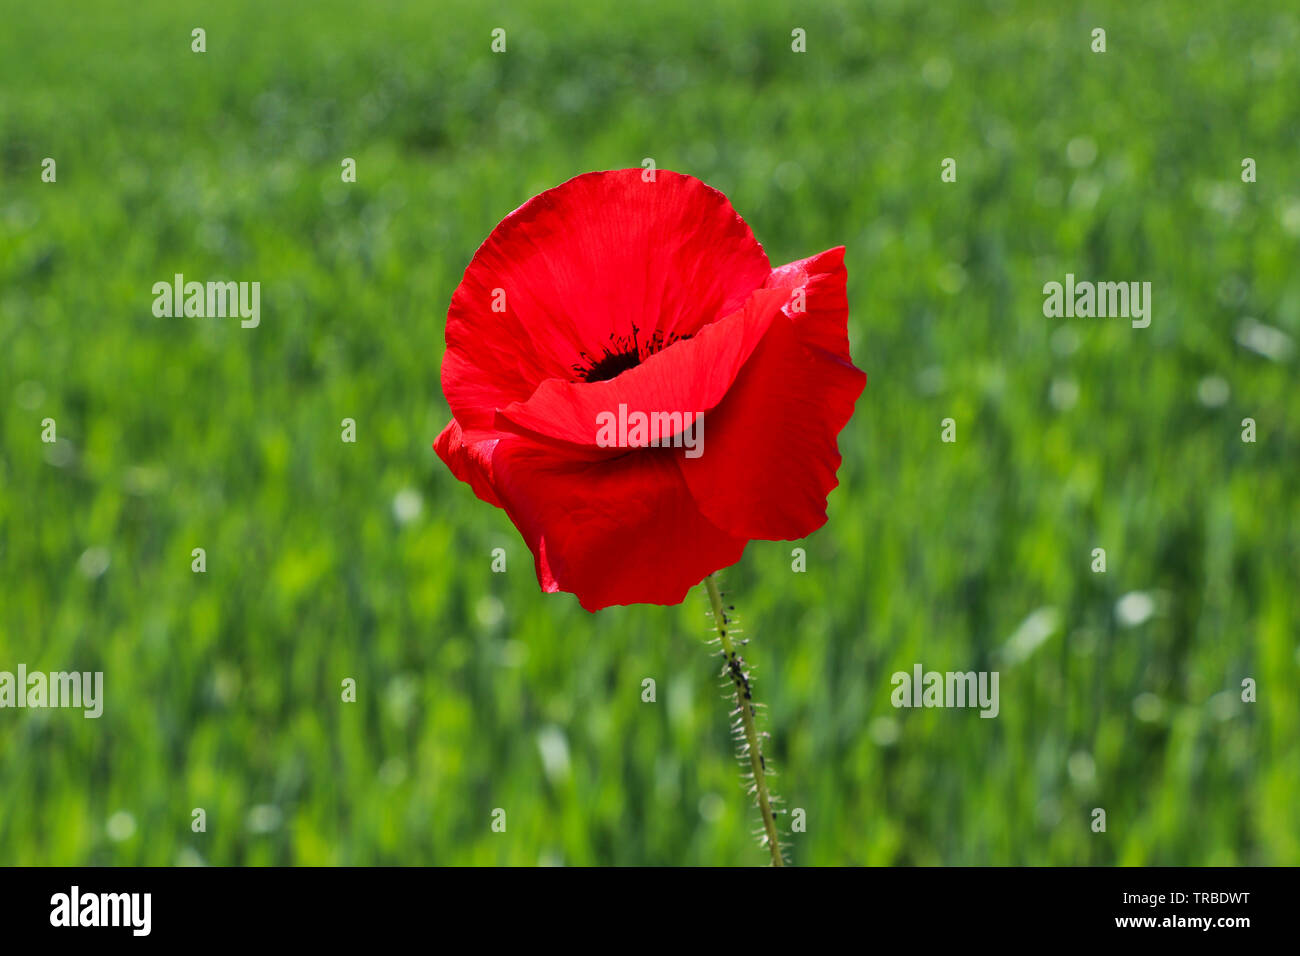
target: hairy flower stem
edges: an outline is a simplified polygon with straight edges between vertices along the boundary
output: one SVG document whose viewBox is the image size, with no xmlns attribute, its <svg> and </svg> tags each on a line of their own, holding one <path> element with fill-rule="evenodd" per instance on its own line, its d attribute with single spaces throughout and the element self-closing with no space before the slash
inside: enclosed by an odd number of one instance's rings
<svg viewBox="0 0 1300 956">
<path fill-rule="evenodd" d="M 754 795 L 761 814 L 772 866 L 784 866 L 766 779 L 766 769 L 754 717 L 754 707 L 748 674 L 743 670 L 743 660 L 736 654 L 732 637 L 729 631 L 730 620 L 725 612 L 715 575 L 709 575 L 704 582 L 712 607 L 715 628 L 725 660 L 725 668 L 734 686 L 745 743 L 741 756 L 748 756 L 752 770 Z"/>
</svg>

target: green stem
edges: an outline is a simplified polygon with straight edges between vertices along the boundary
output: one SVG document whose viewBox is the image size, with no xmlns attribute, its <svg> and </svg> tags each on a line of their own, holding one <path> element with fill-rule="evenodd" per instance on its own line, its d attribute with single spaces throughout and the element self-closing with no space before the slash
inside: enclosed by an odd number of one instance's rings
<svg viewBox="0 0 1300 956">
<path fill-rule="evenodd" d="M 747 754 L 752 770 L 755 799 L 761 814 L 772 865 L 779 867 L 784 865 L 779 843 L 774 815 L 766 780 L 765 765 L 754 717 L 754 708 L 749 678 L 743 667 L 743 659 L 736 654 L 732 637 L 728 630 L 730 621 L 726 614 L 715 576 L 709 575 L 704 582 L 713 610 L 714 624 L 725 660 L 728 674 L 734 685 L 745 743 L 743 756 Z"/>
</svg>

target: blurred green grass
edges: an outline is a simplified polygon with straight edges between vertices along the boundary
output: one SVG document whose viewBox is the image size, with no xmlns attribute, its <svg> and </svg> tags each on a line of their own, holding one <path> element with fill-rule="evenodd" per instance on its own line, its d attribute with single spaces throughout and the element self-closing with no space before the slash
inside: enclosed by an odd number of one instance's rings
<svg viewBox="0 0 1300 956">
<path fill-rule="evenodd" d="M 0 711 L 0 864 L 758 863 L 710 659 L 704 601 L 585 614 L 571 597 L 539 594 L 528 553 L 506 518 L 453 480 L 428 447 L 448 416 L 438 382 L 446 304 L 472 252 L 498 220 L 533 194 L 585 170 L 639 166 L 644 156 L 722 188 L 777 263 L 846 244 L 854 356 L 870 380 L 840 444 L 845 458 L 828 525 L 807 541 L 808 572 L 791 573 L 790 544 L 757 542 L 727 578 L 747 630 L 785 805 L 807 810 L 807 832 L 791 837 L 794 863 L 1293 864 L 1300 862 L 1300 656 L 1297 652 L 1300 422 L 1294 357 L 1271 361 L 1236 341 L 1246 316 L 1300 337 L 1300 188 L 1295 177 L 1300 16 L 1291 2 L 1099 4 L 1071 13 L 1018 3 L 623 3 L 600 9 L 558 3 L 234 2 L 216 10 L 158 0 L 96 5 L 2 1 L 0 51 L 0 668 L 104 670 L 107 708 L 98 722 L 68 711 Z M 1002 713 L 893 710 L 889 675 L 919 661 L 929 670 L 999 669 Z M 1065 275 L 1153 282 L 1153 324 L 1043 318 L 1041 286 Z M 175 274 L 262 282 L 262 324 L 152 317 L 150 286 Z M 1005 648 L 1024 620 L 1046 607 L 1060 624 L 1022 660 Z M 1156 615 L 1126 627 L 1114 605 L 1133 590 L 1155 595 Z M 1228 386 L 1222 405 L 1199 400 L 1207 377 Z M 1090 574 L 1091 548 L 1107 548 L 1109 572 Z M 1258 160 L 1259 182 L 1240 183 L 1241 157 Z M 1089 52 L 1092 27 L 1108 29 L 1108 53 Z M 1259 681 L 1258 703 L 1238 702 L 1243 677 Z M 489 53 L 492 28 L 507 29 L 508 54 Z M 939 443 L 939 421 L 957 419 L 958 443 Z M 958 183 L 940 183 L 940 160 L 958 159 Z M 340 183 L 342 157 L 357 159 L 358 183 Z M 57 420 L 58 445 L 38 441 L 44 417 Z M 57 158 L 57 184 L 39 182 L 44 156 Z M 207 549 L 207 574 L 190 573 L 192 548 Z M 507 550 L 509 573 L 489 572 L 494 547 Z M 207 54 L 190 53 L 193 27 L 207 29 Z M 790 53 L 792 28 L 807 30 L 808 53 Z M 1245 416 L 1258 421 L 1259 443 L 1239 441 Z M 1107 809 L 1108 832 L 1090 832 L 1092 807 Z M 357 420 L 357 444 L 339 441 L 342 418 Z M 339 702 L 345 677 L 358 681 L 357 704 Z M 207 833 L 190 832 L 193 807 L 207 810 Z M 658 703 L 640 702 L 645 677 L 658 681 Z M 494 807 L 508 810 L 507 833 L 490 831 Z"/>
</svg>

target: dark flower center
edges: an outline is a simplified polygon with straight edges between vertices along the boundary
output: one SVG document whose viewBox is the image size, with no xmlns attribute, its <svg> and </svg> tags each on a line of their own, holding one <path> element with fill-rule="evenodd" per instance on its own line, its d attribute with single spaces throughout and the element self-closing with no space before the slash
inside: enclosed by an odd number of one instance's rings
<svg viewBox="0 0 1300 956">
<path fill-rule="evenodd" d="M 609 334 L 609 345 L 603 346 L 599 354 L 593 355 L 585 351 L 579 352 L 581 361 L 571 366 L 576 376 L 572 381 L 588 383 L 611 380 L 623 372 L 636 367 L 649 356 L 679 341 L 690 339 L 690 335 L 667 334 L 659 330 L 644 341 L 638 338 L 640 330 L 633 326 L 631 335 Z"/>
<path fill-rule="evenodd" d="M 612 379 L 622 372 L 639 365 L 641 358 L 637 352 L 631 350 L 616 352 L 606 349 L 603 355 L 588 368 L 580 366 L 579 377 L 582 381 L 589 382 L 605 381 Z"/>
</svg>

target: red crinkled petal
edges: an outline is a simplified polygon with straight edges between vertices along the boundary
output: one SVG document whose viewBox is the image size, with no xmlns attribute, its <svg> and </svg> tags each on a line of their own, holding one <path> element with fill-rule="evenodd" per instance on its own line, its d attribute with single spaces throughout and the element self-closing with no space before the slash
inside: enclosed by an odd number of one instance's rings
<svg viewBox="0 0 1300 956">
<path fill-rule="evenodd" d="M 605 457 L 557 455 L 554 449 L 510 436 L 496 444 L 492 464 L 497 494 L 535 556 L 537 576 L 544 590 L 573 592 L 586 610 L 633 603 L 678 604 L 706 575 L 739 561 L 747 542 L 722 531 L 700 513 L 669 449 L 647 449 Z"/>
<path fill-rule="evenodd" d="M 535 197 L 502 220 L 475 254 L 453 296 L 449 311 L 441 382 L 454 415 L 471 439 L 492 426 L 495 410 L 528 399 L 547 378 L 573 380 L 586 355 L 600 355 L 615 336 L 664 334 L 665 338 L 695 334 L 703 325 L 735 311 L 772 273 L 765 253 L 724 195 L 696 179 L 662 169 L 652 182 L 644 182 L 641 169 L 587 173 Z M 504 291 L 504 311 L 493 312 L 494 290 Z"/>
<path fill-rule="evenodd" d="M 555 379 L 544 382 L 526 402 L 511 404 L 496 415 L 497 428 L 581 446 L 597 447 L 598 418 L 603 411 L 617 414 L 619 405 L 626 404 L 628 412 L 683 412 L 683 427 L 690 426 L 694 413 L 708 412 L 721 401 L 791 293 L 788 289 L 754 291 L 741 309 L 706 327 L 693 337 L 676 343 L 646 358 L 642 363 L 607 381 L 574 383 Z"/>
<path fill-rule="evenodd" d="M 781 540 L 802 538 L 826 522 L 827 495 L 838 484 L 836 473 L 841 461 L 836 438 L 853 413 L 854 405 L 866 382 L 865 374 L 830 351 L 803 343 L 796 321 L 782 315 L 776 319 L 721 404 L 705 420 L 702 456 L 692 459 L 680 455 L 675 459 L 700 509 L 709 520 L 736 537 Z M 815 329 L 812 339 L 822 337 Z"/>
<path fill-rule="evenodd" d="M 803 343 L 832 353 L 846 362 L 850 361 L 847 330 L 848 308 L 846 294 L 846 271 L 844 265 L 844 247 L 840 246 L 805 259 L 792 262 L 774 269 L 764 284 L 764 288 L 797 290 L 803 288 L 803 312 L 796 311 L 799 304 L 793 293 L 783 311 L 794 321 Z"/>
<path fill-rule="evenodd" d="M 764 286 L 792 293 L 783 307 L 783 318 L 774 321 L 720 405 L 706 419 L 702 456 L 677 460 L 703 513 L 726 531 L 741 537 L 784 540 L 804 537 L 826 522 L 826 497 L 837 484 L 836 472 L 841 461 L 836 440 L 865 384 L 866 376 L 851 364 L 847 331 L 846 274 L 842 246 L 774 269 Z M 803 289 L 803 303 L 793 292 Z"/>
<path fill-rule="evenodd" d="M 498 507 L 501 503 L 492 487 L 492 455 L 497 443 L 496 439 L 466 442 L 459 424 L 454 418 L 438 437 L 433 446 L 438 455 L 458 479 L 469 484 L 480 499 Z"/>
</svg>

